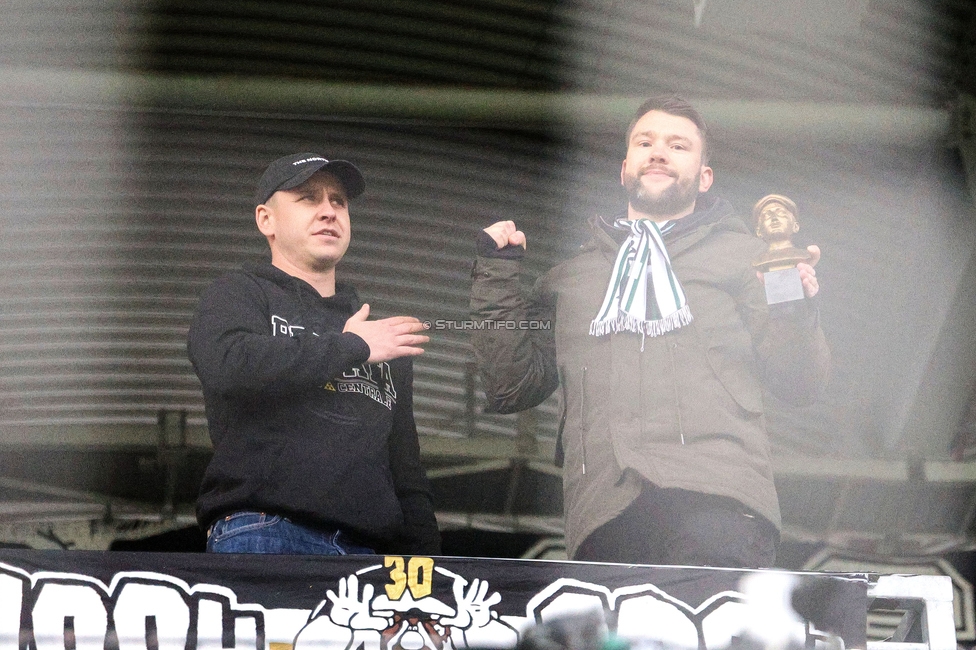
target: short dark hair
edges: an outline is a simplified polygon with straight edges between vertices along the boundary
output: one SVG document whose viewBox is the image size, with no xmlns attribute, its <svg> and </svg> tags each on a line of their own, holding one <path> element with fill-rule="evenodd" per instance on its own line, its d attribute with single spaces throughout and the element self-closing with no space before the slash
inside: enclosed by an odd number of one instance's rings
<svg viewBox="0 0 976 650">
<path fill-rule="evenodd" d="M 629 141 L 636 123 L 645 115 L 652 111 L 660 111 L 668 114 L 686 118 L 693 122 L 699 130 L 702 141 L 702 164 L 707 165 L 709 156 L 708 135 L 706 123 L 700 113 L 687 101 L 675 95 L 663 95 L 647 98 L 637 110 L 627 129 L 625 145 L 629 147 Z"/>
</svg>

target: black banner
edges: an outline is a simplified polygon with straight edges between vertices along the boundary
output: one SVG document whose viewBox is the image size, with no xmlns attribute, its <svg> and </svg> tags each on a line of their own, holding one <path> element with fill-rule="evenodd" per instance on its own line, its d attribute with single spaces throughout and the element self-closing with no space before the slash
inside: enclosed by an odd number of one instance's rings
<svg viewBox="0 0 976 650">
<path fill-rule="evenodd" d="M 866 647 L 867 576 L 564 562 L 427 557 L 365 556 L 325 557 L 0 550 L 0 650 L 230 649 L 246 650 L 446 650 L 465 648 L 510 648 L 545 626 L 597 617 L 602 631 L 634 645 L 701 650 L 720 650 L 745 640 L 781 646 Z"/>
</svg>

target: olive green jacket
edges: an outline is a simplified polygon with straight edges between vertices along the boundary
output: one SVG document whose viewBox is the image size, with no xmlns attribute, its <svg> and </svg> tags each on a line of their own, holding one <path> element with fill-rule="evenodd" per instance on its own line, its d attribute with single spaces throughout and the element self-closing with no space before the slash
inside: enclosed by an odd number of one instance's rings
<svg viewBox="0 0 976 650">
<path fill-rule="evenodd" d="M 475 320 L 553 320 L 552 329 L 475 329 L 473 341 L 490 412 L 511 413 L 536 406 L 561 385 L 562 411 L 560 434 L 564 458 L 564 501 L 567 549 L 570 558 L 588 535 L 621 512 L 640 493 L 642 478 L 660 487 L 676 488 L 731 497 L 781 526 L 764 418 L 763 384 L 781 398 L 798 405 L 813 402 L 826 384 L 830 354 L 810 301 L 767 307 L 763 288 L 750 262 L 766 248 L 731 211 L 727 203 L 719 202 L 712 221 L 665 241 L 675 274 L 685 291 L 693 322 L 656 338 L 628 332 L 594 337 L 588 329 L 604 298 L 619 245 L 593 220 L 593 238 L 572 258 L 543 275 L 528 296 L 519 289 L 520 261 L 479 257 L 475 265 L 471 307 Z"/>
</svg>

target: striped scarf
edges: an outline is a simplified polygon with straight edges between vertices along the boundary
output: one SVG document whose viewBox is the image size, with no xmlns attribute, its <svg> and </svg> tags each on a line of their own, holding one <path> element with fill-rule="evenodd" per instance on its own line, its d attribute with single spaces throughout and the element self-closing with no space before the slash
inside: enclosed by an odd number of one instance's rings
<svg viewBox="0 0 976 650">
<path fill-rule="evenodd" d="M 630 234 L 620 248 L 614 266 L 614 271 L 598 316 L 591 322 L 589 334 L 600 337 L 612 332 L 629 331 L 653 337 L 691 323 L 692 316 L 683 291 L 671 268 L 670 260 L 662 239 L 662 231 L 656 223 L 648 219 L 630 220 L 617 218 L 613 227 L 623 230 L 629 230 Z M 647 281 L 649 275 L 651 279 L 650 287 Z"/>
</svg>

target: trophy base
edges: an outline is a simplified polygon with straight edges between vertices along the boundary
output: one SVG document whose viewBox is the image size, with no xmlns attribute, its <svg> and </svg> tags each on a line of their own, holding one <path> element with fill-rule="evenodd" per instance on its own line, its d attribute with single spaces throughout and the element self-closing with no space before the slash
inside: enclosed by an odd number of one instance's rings
<svg viewBox="0 0 976 650">
<path fill-rule="evenodd" d="M 805 297 L 798 269 L 794 267 L 775 271 L 770 271 L 763 274 L 767 301 L 769 305 L 804 299 Z"/>
</svg>

